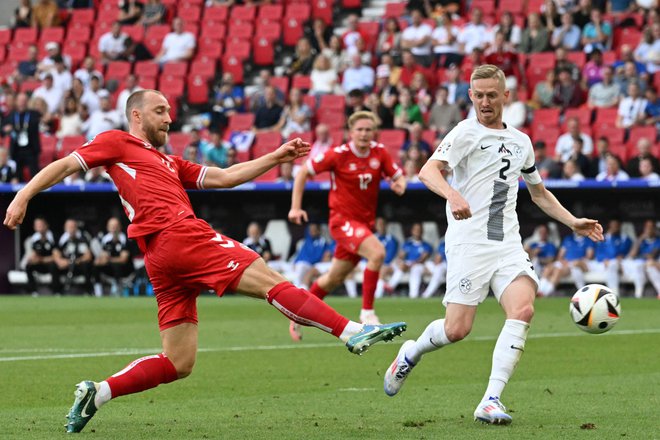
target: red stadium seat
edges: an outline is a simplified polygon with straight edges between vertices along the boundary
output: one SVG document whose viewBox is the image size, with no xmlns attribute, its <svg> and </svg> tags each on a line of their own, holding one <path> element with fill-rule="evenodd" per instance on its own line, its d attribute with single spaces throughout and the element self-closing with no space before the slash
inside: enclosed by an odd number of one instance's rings
<svg viewBox="0 0 660 440">
<path fill-rule="evenodd" d="M 567 122 L 570 118 L 577 117 L 582 128 L 583 127 L 589 127 L 591 123 L 592 110 L 585 106 L 577 108 L 570 108 L 565 111 L 564 116 L 562 127 L 565 129 Z"/>
<path fill-rule="evenodd" d="M 437 140 L 437 136 L 435 131 L 433 130 L 424 130 L 422 135 L 422 139 L 426 141 L 431 147 L 432 151 L 435 149 Z"/>
<path fill-rule="evenodd" d="M 180 104 L 179 99 L 181 96 L 177 96 L 176 94 L 172 94 L 164 90 L 163 94 L 169 103 L 171 107 L 169 114 L 172 121 L 176 121 L 179 113 L 179 108 Z"/>
<path fill-rule="evenodd" d="M 29 46 L 14 45 L 10 45 L 8 54 L 5 62 L 13 62 L 17 63 L 29 59 Z"/>
<path fill-rule="evenodd" d="M 249 58 L 251 53 L 251 44 L 247 41 L 238 41 L 227 45 L 225 55 L 226 58 L 232 56 L 237 58 L 242 61 L 243 61 Z"/>
<path fill-rule="evenodd" d="M 169 143 L 172 148 L 172 155 L 182 156 L 184 150 L 186 146 L 190 144 L 191 140 L 191 136 L 189 133 L 177 132 L 169 132 Z"/>
<path fill-rule="evenodd" d="M 318 115 L 318 122 L 325 124 L 329 127 L 330 130 L 343 130 L 345 125 L 345 121 L 346 117 L 343 111 L 332 110 L 328 109 L 323 109 Z"/>
<path fill-rule="evenodd" d="M 180 6 L 177 13 L 178 17 L 182 19 L 186 24 L 191 23 L 196 23 L 200 21 L 201 15 L 201 9 L 199 6 L 189 5 L 185 7 Z M 182 4 L 185 5 L 185 3 Z"/>
<path fill-rule="evenodd" d="M 378 142 L 382 143 L 385 146 L 392 157 L 396 162 L 399 162 L 399 152 L 405 141 L 406 137 L 405 131 L 396 129 L 391 130 L 380 130 L 378 137 Z"/>
<path fill-rule="evenodd" d="M 525 14 L 524 7 L 525 2 L 518 0 L 499 0 L 497 13 L 500 13 L 505 11 L 509 12 L 515 16 L 517 15 L 519 16 Z"/>
<path fill-rule="evenodd" d="M 163 65 L 162 72 L 161 74 L 166 76 L 183 77 L 187 74 L 188 67 L 188 63 L 185 61 L 181 61 L 179 62 L 168 62 Z"/>
<path fill-rule="evenodd" d="M 254 125 L 255 117 L 254 113 L 237 113 L 230 116 L 228 123 L 227 130 L 230 134 L 233 131 L 244 131 L 251 130 Z"/>
<path fill-rule="evenodd" d="M 126 25 L 122 27 L 122 32 L 126 34 L 135 42 L 142 42 L 144 39 L 144 27 L 140 25 Z"/>
<path fill-rule="evenodd" d="M 254 34 L 254 28 L 252 22 L 233 22 L 229 24 L 228 32 L 228 36 L 232 38 L 243 40 L 248 40 L 252 38 Z"/>
<path fill-rule="evenodd" d="M 331 110 L 336 110 L 344 113 L 345 107 L 345 100 L 344 96 L 340 95 L 322 95 L 319 103 L 319 107 L 322 111 Z"/>
<path fill-rule="evenodd" d="M 366 47 L 370 50 L 374 48 L 377 42 L 380 27 L 380 23 L 375 21 L 369 22 L 359 22 L 358 26 L 358 30 L 364 35 Z"/>
<path fill-rule="evenodd" d="M 3 28 L 5 29 L 0 29 L 0 45 L 5 45 L 12 41 L 12 30 L 7 28 Z"/>
<path fill-rule="evenodd" d="M 282 29 L 279 23 L 272 22 L 265 25 L 257 25 L 255 35 L 256 37 L 265 38 L 271 43 L 276 41 L 280 39 L 282 34 Z"/>
<path fill-rule="evenodd" d="M 625 129 L 621 128 L 617 128 L 613 126 L 595 126 L 594 129 L 594 141 L 601 137 L 605 137 L 609 140 L 610 146 L 624 146 Z"/>
<path fill-rule="evenodd" d="M 138 85 L 144 89 L 156 89 L 156 83 L 157 85 L 156 77 L 142 77 L 138 76 Z"/>
<path fill-rule="evenodd" d="M 535 12 L 536 13 L 540 13 L 541 9 L 545 2 L 545 0 L 528 0 L 527 5 L 527 14 Z"/>
<path fill-rule="evenodd" d="M 345 133 L 343 127 L 342 129 L 338 129 L 330 130 L 330 136 L 333 142 L 333 146 L 339 146 L 343 144 L 345 139 Z"/>
<path fill-rule="evenodd" d="M 203 22 L 209 21 L 213 21 L 226 22 L 228 18 L 229 7 L 225 6 L 214 6 L 205 8 L 203 16 Z"/>
<path fill-rule="evenodd" d="M 360 9 L 362 6 L 362 0 L 341 0 L 341 5 L 343 9 Z"/>
<path fill-rule="evenodd" d="M 629 151 L 636 151 L 636 145 L 639 139 L 646 138 L 650 140 L 651 144 L 655 143 L 657 135 L 657 129 L 653 126 L 633 126 L 630 130 L 628 141 L 627 143 Z"/>
<path fill-rule="evenodd" d="M 80 24 L 88 26 L 91 26 L 95 24 L 95 10 L 92 8 L 85 8 L 83 9 L 73 9 L 70 16 L 69 21 L 69 27 L 72 24 L 76 25 Z"/>
<path fill-rule="evenodd" d="M 283 44 L 290 47 L 295 46 L 300 38 L 303 36 L 303 20 L 299 18 L 295 17 L 286 17 L 284 20 L 283 40 Z"/>
<path fill-rule="evenodd" d="M 314 142 L 314 134 L 311 130 L 306 132 L 294 132 L 290 134 L 287 140 L 288 141 L 296 138 L 300 138 L 303 142 L 311 143 L 310 144 Z"/>
<path fill-rule="evenodd" d="M 406 9 L 407 3 L 403 2 L 397 2 L 393 3 L 386 3 L 385 8 L 384 18 L 395 18 L 397 19 L 405 15 L 406 15 Z"/>
<path fill-rule="evenodd" d="M 303 22 L 308 20 L 311 14 L 311 6 L 307 3 L 296 3 L 294 4 L 288 4 L 286 11 L 285 20 L 289 18 L 293 18 Z"/>
<path fill-rule="evenodd" d="M 312 0 L 312 17 L 321 19 L 328 25 L 332 24 L 333 20 L 333 0 Z"/>
<path fill-rule="evenodd" d="M 105 75 L 105 80 L 113 79 L 118 80 L 122 80 L 131 73 L 132 66 L 130 62 L 124 61 L 114 61 L 109 63 L 108 63 Z"/>
<path fill-rule="evenodd" d="M 2 63 L 4 61 L 7 54 L 7 51 L 5 46 L 4 45 L 0 45 L 0 63 Z"/>
<path fill-rule="evenodd" d="M 24 80 L 20 85 L 20 92 L 28 93 L 32 93 L 35 89 L 42 85 L 40 80 Z"/>
<path fill-rule="evenodd" d="M 256 134 L 255 139 L 254 145 L 252 147 L 252 154 L 253 158 L 257 158 L 262 156 L 275 150 L 281 145 L 282 141 L 282 137 L 280 131 L 269 131 L 267 132 L 261 132 Z"/>
<path fill-rule="evenodd" d="M 310 76 L 302 75 L 294 75 L 292 79 L 292 82 L 291 86 L 292 88 L 296 88 L 304 91 L 308 91 L 311 87 L 312 86 L 311 82 L 311 78 Z"/>
<path fill-rule="evenodd" d="M 52 162 L 56 159 L 58 139 L 54 136 L 50 136 L 42 134 L 40 136 L 41 152 L 39 158 L 39 167 L 43 168 Z"/>
<path fill-rule="evenodd" d="M 633 27 L 614 27 L 613 43 L 613 47 L 617 47 L 619 48 L 623 45 L 631 45 L 634 49 L 638 45 L 642 38 L 642 33 L 640 30 Z"/>
<path fill-rule="evenodd" d="M 163 93 L 177 98 L 181 97 L 184 93 L 185 83 L 184 79 L 180 77 L 168 76 L 161 75 L 158 81 L 158 87 Z"/>
<path fill-rule="evenodd" d="M 534 128 L 551 127 L 558 127 L 560 114 L 560 109 L 556 108 L 549 108 L 547 109 L 539 109 L 534 112 L 533 116 L 532 125 Z"/>
<path fill-rule="evenodd" d="M 612 108 L 596 108 L 596 115 L 594 125 L 598 127 L 607 126 L 612 126 L 616 123 L 618 112 L 617 106 Z"/>
<path fill-rule="evenodd" d="M 20 44 L 24 45 L 35 44 L 37 41 L 38 32 L 36 28 L 17 28 L 14 33 L 13 44 Z"/>
<path fill-rule="evenodd" d="M 86 43 L 90 41 L 92 34 L 91 27 L 87 26 L 83 26 L 73 29 L 67 33 L 67 38 L 66 36 L 67 41 L 74 41 L 82 43 Z"/>
<path fill-rule="evenodd" d="M 538 129 L 535 129 L 532 134 L 532 140 L 535 142 L 540 141 L 544 141 L 546 144 L 546 149 L 547 153 L 550 157 L 554 156 L 554 151 L 556 143 L 558 138 L 561 134 L 559 127 L 546 126 Z"/>
<path fill-rule="evenodd" d="M 270 81 L 270 85 L 278 89 L 286 96 L 288 96 L 289 88 L 289 78 L 284 76 L 280 77 L 274 76 L 276 77 L 271 77 Z"/>
<path fill-rule="evenodd" d="M 216 70 L 216 59 L 212 58 L 199 58 L 191 63 L 190 71 L 190 75 L 199 76 L 205 78 L 211 78 L 215 76 Z"/>
<path fill-rule="evenodd" d="M 155 78 L 158 76 L 160 68 L 158 64 L 152 61 L 146 60 L 141 61 L 136 61 L 134 69 L 135 74 L 141 77 L 146 77 Z"/>
<path fill-rule="evenodd" d="M 261 175 L 254 179 L 255 182 L 275 182 L 279 176 L 279 167 L 276 167 L 269 170 L 265 173 Z"/>
<path fill-rule="evenodd" d="M 66 136 L 62 137 L 61 142 L 60 149 L 58 154 L 58 158 L 61 158 L 67 156 L 81 146 L 87 142 L 86 136 L 78 135 L 74 135 L 72 136 Z"/>
<path fill-rule="evenodd" d="M 552 52 L 541 52 L 539 53 L 533 53 L 529 54 L 528 58 L 529 66 L 532 67 L 548 69 L 554 68 L 556 60 L 555 54 Z"/>
<path fill-rule="evenodd" d="M 278 21 L 282 18 L 283 10 L 283 6 L 280 4 L 265 4 L 261 6 L 260 5 L 257 17 L 259 20 L 263 20 Z"/>
<path fill-rule="evenodd" d="M 215 59 L 219 59 L 221 57 L 223 50 L 223 45 L 220 41 L 205 39 L 200 39 L 199 44 L 197 52 L 197 56 L 206 57 Z"/>
<path fill-rule="evenodd" d="M 153 25 L 148 27 L 144 38 L 143 43 L 147 48 L 153 55 L 157 54 L 160 50 L 162 46 L 162 42 L 165 37 L 170 31 L 170 27 L 166 25 Z"/>
<path fill-rule="evenodd" d="M 52 27 L 50 28 L 46 28 L 42 30 L 39 40 L 39 44 L 43 45 L 48 42 L 56 42 L 61 44 L 64 39 L 64 27 Z"/>
<path fill-rule="evenodd" d="M 470 6 L 471 10 L 479 8 L 482 12 L 484 16 L 489 15 L 493 15 L 496 11 L 495 4 L 495 0 L 473 0 Z"/>
<path fill-rule="evenodd" d="M 255 20 L 257 9 L 257 7 L 253 5 L 235 5 L 232 9 L 230 15 L 231 21 L 251 22 Z"/>
<path fill-rule="evenodd" d="M 208 40 L 223 41 L 226 36 L 226 30 L 227 28 L 225 22 L 207 21 L 203 21 L 201 30 L 200 41 L 205 39 Z"/>
<path fill-rule="evenodd" d="M 603 64 L 606 65 L 611 65 L 617 61 L 618 57 L 616 51 L 610 50 L 612 51 L 607 51 L 603 52 Z"/>
<path fill-rule="evenodd" d="M 196 74 L 192 74 L 188 77 L 187 88 L 187 103 L 194 105 L 201 105 L 208 104 L 209 100 L 209 86 L 208 82 L 211 77 Z"/>
<path fill-rule="evenodd" d="M 253 63 L 257 66 L 268 66 L 273 65 L 274 61 L 274 50 L 273 45 L 268 38 L 256 36 L 253 41 L 253 50 L 252 57 Z"/>
<path fill-rule="evenodd" d="M 184 22 L 184 24 L 183 28 L 184 32 L 188 32 L 192 34 L 197 38 L 199 34 L 199 30 L 200 28 L 199 23 L 195 22 L 196 23 L 190 22 Z"/>
<path fill-rule="evenodd" d="M 576 65 L 581 71 L 582 69 L 586 63 L 586 55 L 584 52 L 580 51 L 571 51 L 573 52 L 568 52 L 566 57 L 568 61 L 570 61 Z"/>
<path fill-rule="evenodd" d="M 243 59 L 240 58 L 232 54 L 226 54 L 222 60 L 222 71 L 225 73 L 231 73 L 236 84 L 242 84 L 243 82 L 244 74 Z M 248 46 L 249 49 L 249 43 Z"/>
</svg>

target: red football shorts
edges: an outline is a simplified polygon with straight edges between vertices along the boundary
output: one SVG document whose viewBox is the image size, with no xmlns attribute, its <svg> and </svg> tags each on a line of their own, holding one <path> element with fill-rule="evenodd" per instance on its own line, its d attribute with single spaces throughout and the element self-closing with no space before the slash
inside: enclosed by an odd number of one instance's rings
<svg viewBox="0 0 660 440">
<path fill-rule="evenodd" d="M 189 218 L 176 223 L 146 239 L 145 266 L 153 286 L 158 305 L 158 318 L 160 331 L 182 323 L 197 323 L 196 299 L 202 289 L 213 289 L 219 297 L 228 289 L 235 289 L 244 271 L 259 255 L 242 244 L 232 239 L 217 233 L 203 220 L 195 218 Z"/>
<path fill-rule="evenodd" d="M 340 215 L 334 215 L 330 217 L 329 228 L 330 234 L 336 243 L 334 257 L 340 260 L 346 260 L 351 262 L 356 265 L 361 259 L 357 252 L 361 243 L 368 237 L 373 234 L 369 225 L 358 221 L 352 220 Z"/>
</svg>

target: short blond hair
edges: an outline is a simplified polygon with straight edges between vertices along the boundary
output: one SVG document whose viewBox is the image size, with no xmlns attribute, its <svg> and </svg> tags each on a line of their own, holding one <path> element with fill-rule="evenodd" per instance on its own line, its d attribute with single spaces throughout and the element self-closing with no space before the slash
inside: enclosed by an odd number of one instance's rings
<svg viewBox="0 0 660 440">
<path fill-rule="evenodd" d="M 376 129 L 380 122 L 377 116 L 373 112 L 367 111 L 359 111 L 354 113 L 349 117 L 348 122 L 348 126 L 349 130 L 353 128 L 354 124 L 359 120 L 366 119 L 370 119 L 374 124 L 374 129 Z"/>
<path fill-rule="evenodd" d="M 470 80 L 470 87 L 473 87 L 473 81 L 480 79 L 488 79 L 492 78 L 497 79 L 502 88 L 506 90 L 506 79 L 503 71 L 498 67 L 494 65 L 490 64 L 485 64 L 479 66 L 475 68 L 471 75 Z"/>
</svg>

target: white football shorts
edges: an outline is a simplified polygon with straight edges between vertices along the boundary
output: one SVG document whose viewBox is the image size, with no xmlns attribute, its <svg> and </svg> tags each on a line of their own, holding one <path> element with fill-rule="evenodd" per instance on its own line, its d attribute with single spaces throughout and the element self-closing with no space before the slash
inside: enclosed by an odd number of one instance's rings
<svg viewBox="0 0 660 440">
<path fill-rule="evenodd" d="M 454 246 L 446 251 L 447 259 L 447 287 L 443 302 L 445 306 L 449 303 L 456 303 L 465 305 L 476 306 L 483 302 L 491 289 L 498 302 L 505 289 L 518 277 L 522 275 L 530 277 L 538 286 L 539 280 L 528 255 L 524 250 L 521 244 L 505 245 L 463 244 Z"/>
</svg>

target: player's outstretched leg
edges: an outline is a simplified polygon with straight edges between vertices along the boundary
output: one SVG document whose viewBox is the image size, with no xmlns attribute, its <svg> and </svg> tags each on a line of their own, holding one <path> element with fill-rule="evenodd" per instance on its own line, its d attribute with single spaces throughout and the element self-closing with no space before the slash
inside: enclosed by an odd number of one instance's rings
<svg viewBox="0 0 660 440">
<path fill-rule="evenodd" d="M 91 381 L 83 381 L 76 385 L 76 391 L 74 392 L 75 400 L 67 416 L 68 421 L 65 426 L 67 433 L 77 433 L 81 431 L 97 411 L 97 407 L 94 401 L 97 394 L 97 384 Z"/>
</svg>

